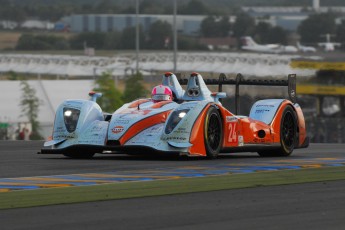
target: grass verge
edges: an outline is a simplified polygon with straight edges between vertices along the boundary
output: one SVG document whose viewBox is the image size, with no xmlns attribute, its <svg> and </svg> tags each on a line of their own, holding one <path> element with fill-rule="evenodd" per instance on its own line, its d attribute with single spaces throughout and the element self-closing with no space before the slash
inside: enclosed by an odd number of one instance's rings
<svg viewBox="0 0 345 230">
<path fill-rule="evenodd" d="M 116 183 L 93 186 L 68 187 L 62 188 L 43 189 L 20 191 L 6 192 L 0 193 L 0 209 L 20 208 L 27 207 L 61 204 L 65 204 L 116 199 L 133 198 L 176 194 L 222 190 L 233 189 L 248 188 L 262 186 L 287 185 L 290 184 L 338 180 L 345 180 L 345 167 L 326 167 L 315 169 L 289 170 L 269 172 L 263 172 L 244 174 L 236 174 L 220 176 L 215 176 L 195 178 L 188 178 L 172 180 L 161 180 L 146 182 L 136 182 Z"/>
</svg>

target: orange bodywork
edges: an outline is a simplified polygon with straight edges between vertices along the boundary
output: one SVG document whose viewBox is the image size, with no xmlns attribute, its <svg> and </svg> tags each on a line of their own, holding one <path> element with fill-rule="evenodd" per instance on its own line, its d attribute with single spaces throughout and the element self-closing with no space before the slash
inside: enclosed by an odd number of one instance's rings
<svg viewBox="0 0 345 230">
<path fill-rule="evenodd" d="M 270 130 L 269 125 L 259 121 L 256 121 L 250 118 L 246 117 L 238 117 L 231 113 L 229 111 L 222 107 L 217 106 L 219 109 L 220 114 L 222 118 L 223 133 L 222 148 L 237 147 L 243 145 L 244 143 L 248 144 L 250 143 L 254 144 L 263 143 L 272 143 L 272 139 L 271 135 L 268 135 L 264 138 L 259 138 L 257 135 L 257 131 L 261 130 L 265 130 L 267 134 L 270 134 Z M 204 140 L 205 140 L 204 134 L 206 115 L 207 117 L 207 112 L 211 104 L 210 104 L 204 108 L 204 109 L 194 124 L 190 137 L 190 142 L 193 146 L 189 147 L 189 153 L 192 155 L 199 155 L 206 156 L 206 152 Z"/>
<path fill-rule="evenodd" d="M 151 101 L 148 99 L 140 99 L 136 101 L 135 101 L 128 106 L 128 108 L 137 108 L 138 106 L 138 105 Z"/>
<path fill-rule="evenodd" d="M 223 130 L 222 148 L 234 148 L 242 146 L 246 144 L 280 144 L 280 134 L 282 114 L 286 106 L 290 106 L 296 111 L 299 136 L 299 143 L 297 147 L 301 146 L 305 140 L 307 136 L 303 112 L 299 106 L 296 107 L 289 101 L 285 99 L 279 107 L 270 125 L 269 124 L 244 116 L 237 116 L 233 114 L 226 109 L 220 106 L 216 106 L 219 108 L 219 112 L 222 118 Z M 206 156 L 205 141 L 204 133 L 206 116 L 209 108 L 213 104 L 208 104 L 204 109 L 194 124 L 190 137 L 190 142 L 193 146 L 189 148 L 190 155 L 199 155 Z M 263 137 L 259 135 L 259 131 L 266 133 Z"/>
<path fill-rule="evenodd" d="M 155 103 L 150 107 L 150 108 L 154 109 L 163 107 L 164 105 L 172 103 L 172 101 L 163 101 Z"/>
<path fill-rule="evenodd" d="M 302 110 L 299 106 L 293 106 L 290 101 L 285 100 L 279 108 L 274 119 L 273 120 L 271 124 L 272 128 L 275 132 L 274 138 L 274 142 L 280 142 L 280 128 L 281 124 L 282 114 L 286 106 L 291 106 L 294 110 L 296 112 L 297 122 L 297 130 L 299 134 L 298 147 L 302 146 L 302 145 L 307 137 L 305 122 L 305 121 Z"/>
<path fill-rule="evenodd" d="M 299 136 L 299 143 L 298 147 L 302 146 L 304 143 L 307 137 L 307 133 L 306 129 L 305 120 L 301 107 L 295 107 L 298 119 Z"/>
<path fill-rule="evenodd" d="M 154 125 L 161 123 L 165 123 L 167 118 L 171 111 L 172 110 L 169 110 L 164 112 L 150 116 L 142 120 L 141 120 L 130 127 L 126 132 L 119 140 L 120 144 L 122 145 L 124 144 L 130 139 L 134 136 L 146 129 Z M 151 106 L 143 110 L 139 110 L 145 114 L 147 114 L 152 111 L 150 110 L 160 108 L 167 104 L 172 103 L 172 101 L 160 101 L 162 102 L 155 103 Z M 145 99 L 141 99 L 135 102 L 134 102 L 129 106 L 130 110 L 126 110 L 122 113 L 127 113 L 133 109 L 135 108 L 135 109 L 142 104 L 151 101 L 146 99 Z"/>
<path fill-rule="evenodd" d="M 204 141 L 204 131 L 205 125 L 204 125 L 207 114 L 208 108 L 212 105 L 208 104 L 203 110 L 194 124 L 190 137 L 190 142 L 192 145 L 189 149 L 190 154 L 193 155 L 199 155 L 206 156 L 206 151 Z"/>
<path fill-rule="evenodd" d="M 261 144 L 270 143 L 274 142 L 274 136 L 271 131 L 270 126 L 260 121 L 254 120 L 248 117 L 244 118 L 239 119 L 239 123 L 238 136 L 242 136 L 243 139 L 242 144 Z M 261 138 L 259 135 L 259 131 L 262 131 L 262 129 L 265 133 L 265 137 Z"/>
<path fill-rule="evenodd" d="M 119 140 L 121 145 L 122 145 L 128 141 L 129 139 L 146 129 L 154 125 L 165 122 L 171 110 L 163 113 L 160 113 L 146 118 L 136 123 L 129 128 L 126 132 Z"/>
</svg>

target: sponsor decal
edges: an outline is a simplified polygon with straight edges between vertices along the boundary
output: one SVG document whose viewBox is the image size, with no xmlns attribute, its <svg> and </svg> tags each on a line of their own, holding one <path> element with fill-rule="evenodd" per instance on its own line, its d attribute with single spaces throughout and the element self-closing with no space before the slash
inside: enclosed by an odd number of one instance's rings
<svg viewBox="0 0 345 230">
<path fill-rule="evenodd" d="M 162 140 L 167 141 L 175 140 L 176 142 L 176 140 L 185 141 L 188 139 L 184 137 L 178 137 L 174 136 L 176 137 L 168 137 L 162 138 Z"/>
<path fill-rule="evenodd" d="M 265 108 L 270 107 L 276 107 L 273 105 L 263 104 L 259 104 L 255 106 L 258 107 L 267 107 Z"/>
<path fill-rule="evenodd" d="M 226 116 L 226 122 L 237 122 L 238 120 L 238 118 L 234 116 Z"/>
<path fill-rule="evenodd" d="M 116 126 L 110 131 L 113 131 L 111 132 L 115 134 L 123 132 L 124 128 L 123 126 Z"/>
<path fill-rule="evenodd" d="M 123 119 L 116 119 L 114 122 L 114 123 L 119 124 L 128 124 L 129 122 L 129 120 Z"/>
<path fill-rule="evenodd" d="M 257 113 L 261 113 L 270 112 L 270 110 L 268 109 L 256 109 L 255 111 L 256 115 Z"/>
<path fill-rule="evenodd" d="M 95 126 L 93 126 L 90 131 L 93 132 L 101 131 L 103 127 L 99 125 Z"/>
<path fill-rule="evenodd" d="M 187 135 L 189 135 L 191 133 L 187 131 L 183 131 L 177 130 L 173 132 L 175 133 L 173 134 Z"/>
<path fill-rule="evenodd" d="M 238 146 L 243 146 L 244 145 L 243 136 L 242 135 L 238 135 Z"/>
<path fill-rule="evenodd" d="M 190 134 L 190 130 L 189 132 L 186 128 L 182 127 L 179 127 L 178 129 L 173 132 L 176 134 L 180 134 L 183 135 L 181 134 L 189 135 Z"/>
<path fill-rule="evenodd" d="M 60 134 L 62 135 L 57 134 L 59 135 L 54 135 L 54 139 L 64 139 L 75 138 L 75 135 L 66 135 Z"/>
</svg>

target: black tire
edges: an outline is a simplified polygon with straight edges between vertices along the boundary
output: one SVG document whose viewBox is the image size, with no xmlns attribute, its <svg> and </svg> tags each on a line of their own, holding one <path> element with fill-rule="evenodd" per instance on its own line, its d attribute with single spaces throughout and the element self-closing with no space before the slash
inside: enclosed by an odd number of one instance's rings
<svg viewBox="0 0 345 230">
<path fill-rule="evenodd" d="M 297 130 L 297 120 L 295 111 L 293 110 L 291 106 L 287 106 L 284 110 L 282 116 L 280 127 L 280 142 L 281 146 L 277 149 L 268 150 L 260 151 L 257 153 L 261 156 L 290 156 L 293 151 L 296 144 L 297 139 L 298 135 Z"/>
<path fill-rule="evenodd" d="M 63 153 L 64 156 L 75 159 L 91 159 L 94 155 L 96 153 L 90 152 L 86 152 L 80 151 L 82 152 L 73 152 Z"/>
<path fill-rule="evenodd" d="M 222 120 L 220 115 L 218 111 L 215 107 L 212 106 L 208 109 L 204 125 L 204 142 L 206 150 L 207 157 L 211 159 L 213 159 L 217 157 L 220 150 L 221 150 L 222 146 L 223 133 Z"/>
</svg>

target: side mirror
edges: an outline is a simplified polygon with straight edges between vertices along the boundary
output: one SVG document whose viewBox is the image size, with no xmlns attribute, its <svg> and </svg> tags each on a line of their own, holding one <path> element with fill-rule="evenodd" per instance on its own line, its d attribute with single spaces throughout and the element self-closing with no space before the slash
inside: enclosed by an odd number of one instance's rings
<svg viewBox="0 0 345 230">
<path fill-rule="evenodd" d="M 90 91 L 89 94 L 90 98 L 91 96 L 90 100 L 96 102 L 97 98 L 101 97 L 102 95 L 102 93 L 97 93 L 93 91 Z"/>
<path fill-rule="evenodd" d="M 227 96 L 225 92 L 219 92 L 217 93 L 212 93 L 211 96 L 215 99 L 213 100 L 217 103 L 221 102 L 218 100 L 221 98 L 226 98 L 226 96 Z"/>
</svg>

